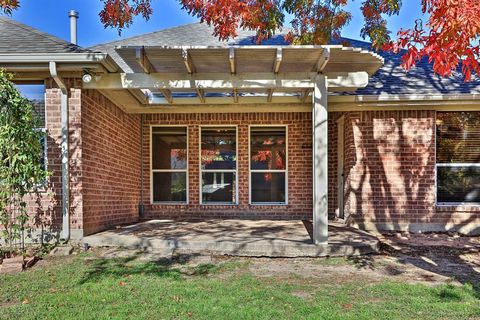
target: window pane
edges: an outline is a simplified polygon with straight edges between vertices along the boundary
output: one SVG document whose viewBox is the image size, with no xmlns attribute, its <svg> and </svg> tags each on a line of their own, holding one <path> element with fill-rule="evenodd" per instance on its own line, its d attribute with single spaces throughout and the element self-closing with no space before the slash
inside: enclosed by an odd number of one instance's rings
<svg viewBox="0 0 480 320">
<path fill-rule="evenodd" d="M 286 170 L 286 132 L 285 127 L 271 127 L 269 128 L 251 128 L 251 146 L 250 150 L 251 154 L 251 169 L 276 170 Z"/>
<path fill-rule="evenodd" d="M 202 128 L 201 155 L 201 159 L 202 169 L 236 169 L 236 133 L 235 128 Z"/>
<path fill-rule="evenodd" d="M 437 131 L 437 163 L 476 163 L 480 161 L 480 112 L 438 112 L 436 125 Z"/>
<path fill-rule="evenodd" d="M 154 172 L 153 175 L 153 202 L 186 202 L 186 172 Z"/>
<path fill-rule="evenodd" d="M 476 167 L 437 167 L 437 202 L 480 202 L 480 168 Z"/>
<path fill-rule="evenodd" d="M 251 190 L 252 203 L 285 203 L 285 173 L 258 173 L 254 172 L 256 173 L 252 173 Z"/>
<path fill-rule="evenodd" d="M 152 127 L 152 169 L 187 169 L 187 135 L 185 127 Z"/>
<path fill-rule="evenodd" d="M 46 127 L 45 114 L 45 86 L 42 84 L 16 84 L 16 87 L 22 96 L 30 100 L 38 117 L 40 118 L 41 122 L 40 126 L 44 128 Z"/>
<path fill-rule="evenodd" d="M 230 172 L 206 172 L 202 174 L 202 202 L 205 203 L 213 202 L 230 203 L 235 203 L 235 182 L 235 174 Z"/>
</svg>

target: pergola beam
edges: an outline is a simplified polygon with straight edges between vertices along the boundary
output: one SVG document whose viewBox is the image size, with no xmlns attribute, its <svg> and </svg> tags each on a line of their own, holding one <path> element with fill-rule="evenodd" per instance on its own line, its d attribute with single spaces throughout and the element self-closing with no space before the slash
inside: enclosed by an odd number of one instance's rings
<svg viewBox="0 0 480 320">
<path fill-rule="evenodd" d="M 313 90 L 311 89 L 304 89 L 301 93 L 300 97 L 299 97 L 301 102 L 304 103 L 306 102 L 310 94 Z"/>
<path fill-rule="evenodd" d="M 139 102 L 142 104 L 148 104 L 149 102 L 148 98 L 147 97 L 140 89 L 128 89 L 129 93 Z"/>
<path fill-rule="evenodd" d="M 237 89 L 233 89 L 233 97 L 234 103 L 238 103 L 239 99 L 238 98 L 238 93 Z"/>
<path fill-rule="evenodd" d="M 135 55 L 136 60 L 139 65 L 146 74 L 151 74 L 149 73 L 155 72 L 155 69 L 148 58 L 144 47 L 138 47 L 140 48 L 136 48 Z"/>
<path fill-rule="evenodd" d="M 283 59 L 282 48 L 277 48 L 276 52 L 276 56 L 274 66 L 274 70 L 273 70 L 276 75 L 279 72 L 282 60 Z"/>
<path fill-rule="evenodd" d="M 163 94 L 163 95 L 166 101 L 170 104 L 174 103 L 173 102 L 173 97 L 171 91 L 167 89 L 163 89 L 159 91 Z"/>
<path fill-rule="evenodd" d="M 267 94 L 267 102 L 271 102 L 272 101 L 274 89 L 268 89 Z"/>
<path fill-rule="evenodd" d="M 136 73 L 123 73 L 119 74 L 113 74 L 103 75 L 98 79 L 94 79 L 92 82 L 83 84 L 86 89 L 147 89 L 156 90 L 169 89 L 175 91 L 195 91 L 197 88 L 206 90 L 224 90 L 231 91 L 235 89 L 241 90 L 272 89 L 279 91 L 283 89 L 296 89 L 300 90 L 310 88 L 314 88 L 316 73 L 312 76 L 311 74 L 281 74 L 265 73 L 237 75 L 196 74 L 190 75 L 186 74 L 169 77 L 165 74 L 155 73 L 150 74 Z M 368 74 L 365 72 L 354 72 L 328 77 L 328 87 L 334 89 L 343 89 L 347 90 L 365 87 L 368 83 Z"/>
<path fill-rule="evenodd" d="M 322 55 L 317 64 L 317 72 L 320 73 L 324 70 L 326 66 L 329 61 L 330 56 L 330 52 L 329 48 L 325 48 L 323 51 Z"/>
<path fill-rule="evenodd" d="M 232 47 L 230 47 L 229 50 L 229 56 L 230 70 L 231 74 L 235 74 L 236 72 L 235 52 L 235 49 Z"/>
<path fill-rule="evenodd" d="M 189 74 L 193 74 L 195 71 L 195 67 L 191 58 L 190 54 L 189 54 L 187 49 L 182 49 L 182 56 L 186 69 Z"/>
<path fill-rule="evenodd" d="M 205 103 L 205 93 L 203 89 L 196 88 L 198 89 L 196 89 L 197 95 L 198 97 L 201 102 L 201 103 Z"/>
</svg>

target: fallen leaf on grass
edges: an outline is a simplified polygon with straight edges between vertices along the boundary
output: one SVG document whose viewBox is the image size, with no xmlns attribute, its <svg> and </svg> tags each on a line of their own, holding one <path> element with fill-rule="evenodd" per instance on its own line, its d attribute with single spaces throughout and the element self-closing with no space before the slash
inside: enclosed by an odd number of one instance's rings
<svg viewBox="0 0 480 320">
<path fill-rule="evenodd" d="M 123 287 L 124 286 L 126 286 L 126 282 L 121 281 L 120 280 L 119 285 Z"/>
</svg>

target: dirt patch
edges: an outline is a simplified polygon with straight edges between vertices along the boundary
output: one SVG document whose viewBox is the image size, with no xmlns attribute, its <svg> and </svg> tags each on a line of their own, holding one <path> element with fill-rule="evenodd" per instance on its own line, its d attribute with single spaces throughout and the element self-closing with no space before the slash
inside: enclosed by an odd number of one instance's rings
<svg viewBox="0 0 480 320">
<path fill-rule="evenodd" d="M 98 250 L 93 254 L 98 258 L 133 258 L 143 261 L 157 261 L 165 258 L 170 267 L 185 269 L 207 265 L 217 266 L 222 265 L 231 267 L 222 268 L 210 276 L 225 279 L 248 272 L 259 278 L 273 278 L 301 284 L 320 281 L 341 285 L 346 283 L 359 281 L 371 283 L 377 283 L 387 280 L 408 283 L 422 283 L 432 285 L 447 283 L 458 284 L 470 283 L 480 291 L 480 242 L 479 238 L 452 235 L 426 234 L 417 235 L 407 234 L 390 234 L 382 238 L 388 250 L 378 255 L 371 255 L 343 258 L 250 258 L 204 255 L 184 255 L 178 256 L 167 253 L 148 253 L 108 250 Z M 309 299 L 301 292 L 296 292 L 299 297 Z"/>
<path fill-rule="evenodd" d="M 425 282 L 431 284 L 445 283 L 451 281 L 449 276 L 434 273 L 411 264 L 402 262 L 398 258 L 384 255 L 378 255 L 365 257 L 359 261 L 361 259 L 344 259 L 344 263 L 338 262 L 334 265 L 325 265 L 317 260 L 326 258 L 310 259 L 252 259 L 248 267 L 249 271 L 257 277 L 273 277 L 287 279 L 296 278 L 303 282 L 304 280 L 327 281 L 330 283 L 339 285 L 350 282 L 363 281 L 374 283 L 386 280 L 393 280 L 410 283 Z"/>
<path fill-rule="evenodd" d="M 447 283 L 460 285 L 467 283 L 471 284 L 475 289 L 480 291 L 480 238 L 443 234 L 422 234 L 418 235 L 400 234 L 391 234 L 384 237 L 389 249 L 381 254 L 344 258 L 321 258 L 289 259 L 249 258 L 248 270 L 257 277 L 273 277 L 287 279 L 298 279 L 301 283 L 310 280 L 327 281 L 334 284 L 342 284 L 359 280 L 374 283 L 387 280 L 411 283 L 422 283 L 432 285 Z"/>
<path fill-rule="evenodd" d="M 380 237 L 382 241 L 388 244 L 403 248 L 407 247 L 411 249 L 443 247 L 446 248 L 466 250 L 480 250 L 480 237 L 473 237 L 450 233 L 426 233 L 422 234 L 402 233 L 388 233 L 390 234 L 385 234 Z"/>
<path fill-rule="evenodd" d="M 296 297 L 300 298 L 304 300 L 310 300 L 312 297 L 312 292 L 300 291 L 296 291 L 292 292 L 292 295 Z"/>
</svg>

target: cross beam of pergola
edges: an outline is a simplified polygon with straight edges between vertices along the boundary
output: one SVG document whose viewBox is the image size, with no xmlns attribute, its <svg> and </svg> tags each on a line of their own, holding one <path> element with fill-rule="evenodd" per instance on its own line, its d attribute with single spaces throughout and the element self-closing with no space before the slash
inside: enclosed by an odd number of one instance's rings
<svg viewBox="0 0 480 320">
<path fill-rule="evenodd" d="M 328 140 L 328 92 L 353 91 L 368 84 L 369 76 L 375 73 L 383 63 L 383 59 L 375 53 L 360 49 L 335 45 L 337 46 L 246 46 L 224 47 L 118 47 L 116 51 L 132 71 L 131 73 L 113 73 L 96 76 L 92 82 L 83 84 L 86 89 L 99 89 L 128 112 L 143 112 L 155 110 L 161 111 L 171 105 L 185 106 L 190 105 L 201 105 L 264 104 L 273 106 L 279 104 L 312 103 L 313 179 L 313 240 L 315 244 L 328 244 Z"/>
</svg>

